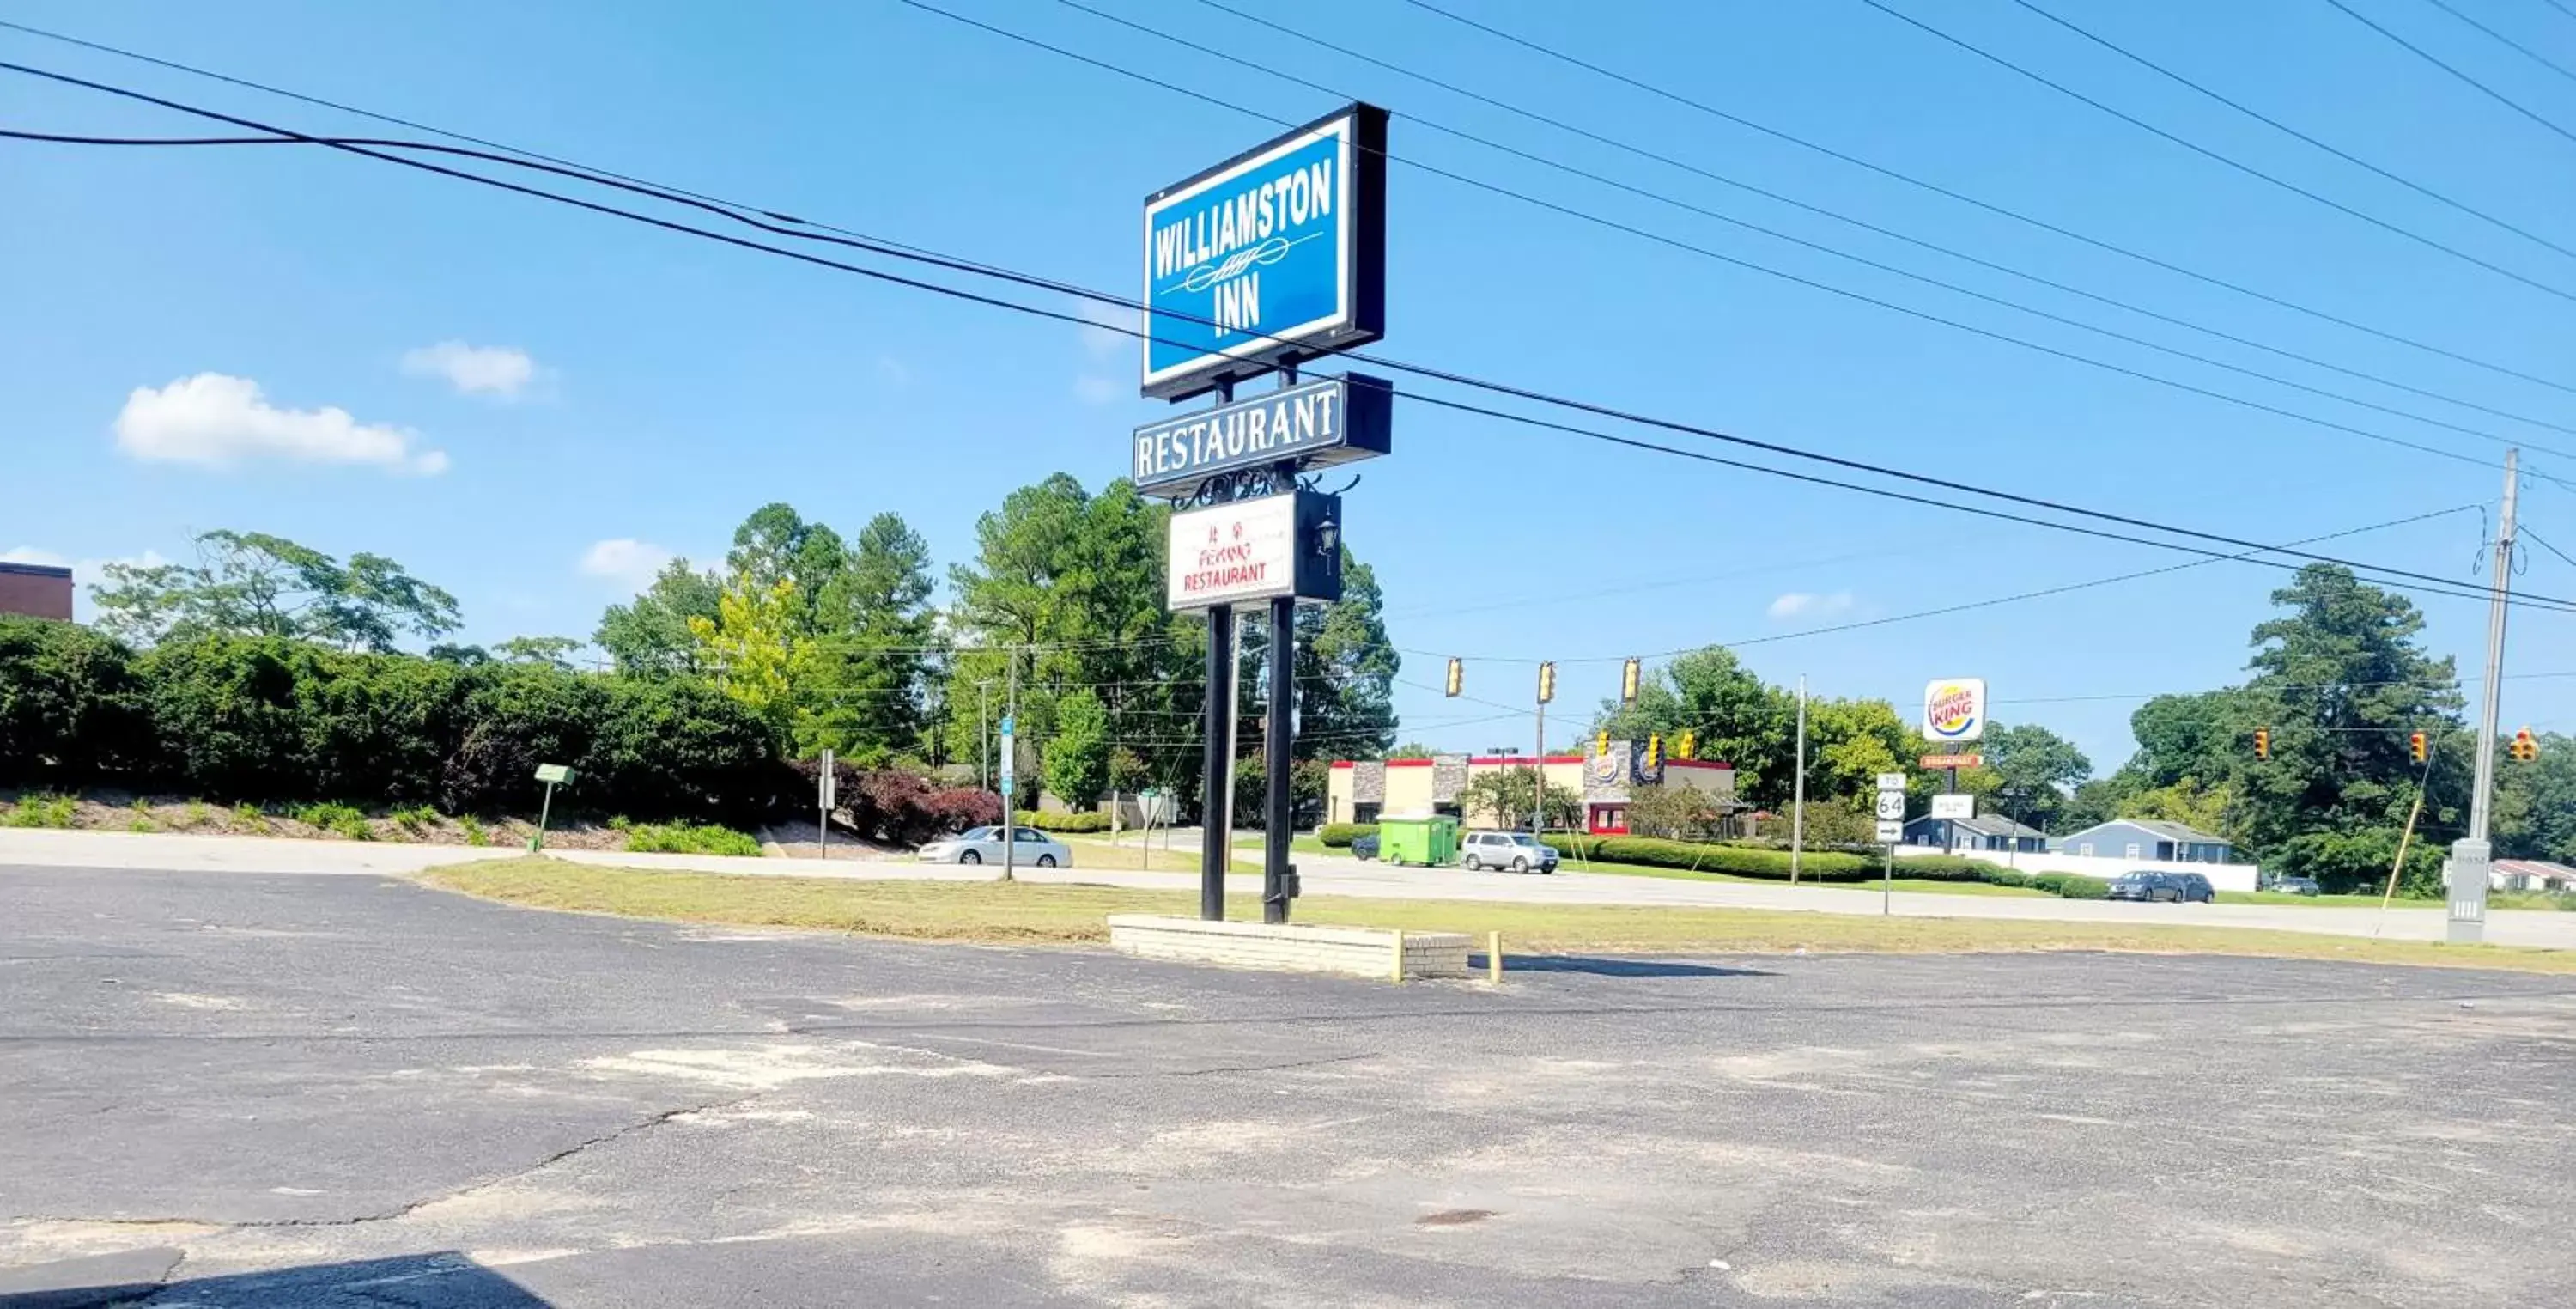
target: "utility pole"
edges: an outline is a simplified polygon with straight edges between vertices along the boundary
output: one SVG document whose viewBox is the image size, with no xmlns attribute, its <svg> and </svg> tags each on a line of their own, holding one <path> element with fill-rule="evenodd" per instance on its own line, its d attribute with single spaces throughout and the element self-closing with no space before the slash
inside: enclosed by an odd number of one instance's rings
<svg viewBox="0 0 2576 1309">
<path fill-rule="evenodd" d="M 1806 776 L 1804 758 L 1807 712 L 1807 694 L 1806 677 L 1802 674 L 1799 679 L 1798 692 L 1794 782 L 1792 859 L 1790 883 L 1794 886 L 1799 880 L 1803 843 L 1803 825 Z"/>
<path fill-rule="evenodd" d="M 1536 732 L 1533 765 L 1533 812 L 1531 818 L 1531 835 L 1533 841 L 1544 841 L 1544 770 L 1546 759 L 1544 740 L 1545 710 L 1546 699 L 1541 698 L 1536 705 Z"/>
<path fill-rule="evenodd" d="M 2518 449 L 2506 451 L 2504 487 L 2491 572 L 2491 600 L 2469 830 L 2466 838 L 2454 843 L 2450 865 L 2447 939 L 2454 944 L 2482 942 L 2492 854 L 2489 838 L 2494 766 L 2515 528 L 2518 472 Z"/>
<path fill-rule="evenodd" d="M 1008 753 L 1003 768 L 1005 782 L 1002 799 L 1004 859 L 1003 882 L 1015 881 L 1016 826 L 1016 720 L 1017 648 L 1009 651 L 1009 663 L 1005 721 L 1013 729 L 1003 734 L 1002 749 Z"/>
</svg>

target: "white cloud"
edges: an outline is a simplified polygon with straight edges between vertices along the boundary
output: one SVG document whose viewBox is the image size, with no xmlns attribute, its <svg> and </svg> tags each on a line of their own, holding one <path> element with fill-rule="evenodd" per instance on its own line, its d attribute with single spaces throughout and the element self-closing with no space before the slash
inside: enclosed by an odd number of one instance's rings
<svg viewBox="0 0 2576 1309">
<path fill-rule="evenodd" d="M 597 541 L 585 552 L 578 565 L 581 574 L 611 580 L 637 591 L 643 590 L 675 555 L 664 547 L 630 538 L 616 538 Z"/>
<path fill-rule="evenodd" d="M 1775 598 L 1768 607 L 1767 612 L 1772 618 L 1809 617 L 1826 617 L 1849 610 L 1855 601 L 1852 593 L 1846 591 L 1827 594 L 1796 592 L 1785 593 Z"/>
<path fill-rule="evenodd" d="M 408 351 L 401 358 L 401 370 L 407 375 L 443 378 L 462 394 L 493 396 L 505 400 L 519 398 L 537 377 L 538 369 L 533 359 L 524 351 L 510 347 L 476 346 L 452 340 Z"/>
<path fill-rule="evenodd" d="M 0 563 L 15 563 L 57 567 L 64 567 L 70 565 L 70 559 L 57 553 L 31 546 L 21 545 L 0 553 Z"/>
<path fill-rule="evenodd" d="M 1102 405 L 1112 403 L 1121 397 L 1122 389 L 1116 381 L 1102 377 L 1087 375 L 1076 378 L 1073 389 L 1075 396 L 1085 404 Z"/>
<path fill-rule="evenodd" d="M 1077 310 L 1085 320 L 1077 329 L 1080 342 L 1085 350 L 1095 359 L 1107 360 L 1123 350 L 1133 348 L 1140 339 L 1135 333 L 1143 331 L 1142 315 L 1136 311 L 1086 300 L 1078 303 Z"/>
<path fill-rule="evenodd" d="M 445 471 L 450 461 L 443 451 L 413 451 L 416 434 L 393 426 L 361 423 L 337 406 L 301 411 L 270 406 L 255 380 L 205 372 L 158 388 L 136 387 L 113 423 L 118 447 L 137 459 L 224 467 L 246 459 L 267 457 L 310 462 L 374 464 L 396 471 L 432 475 Z"/>
</svg>

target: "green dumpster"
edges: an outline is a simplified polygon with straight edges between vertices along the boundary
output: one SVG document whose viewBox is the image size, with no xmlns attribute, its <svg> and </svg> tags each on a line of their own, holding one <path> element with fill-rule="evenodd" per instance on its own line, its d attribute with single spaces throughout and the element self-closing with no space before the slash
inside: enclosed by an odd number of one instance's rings
<svg viewBox="0 0 2576 1309">
<path fill-rule="evenodd" d="M 1437 815 L 1428 817 L 1383 818 L 1379 819 L 1380 859 L 1388 864 L 1408 864 L 1430 867 L 1447 865 L 1454 860 L 1458 847 L 1458 820 L 1452 817 Z"/>
</svg>

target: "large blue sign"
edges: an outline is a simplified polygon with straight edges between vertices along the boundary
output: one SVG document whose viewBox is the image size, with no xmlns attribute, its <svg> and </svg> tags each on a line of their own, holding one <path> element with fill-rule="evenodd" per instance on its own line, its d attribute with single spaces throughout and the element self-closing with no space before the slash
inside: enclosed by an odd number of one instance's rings
<svg viewBox="0 0 2576 1309">
<path fill-rule="evenodd" d="M 1383 315 L 1385 110 L 1355 105 L 1147 198 L 1144 225 L 1146 329 L 1142 391 L 1146 396 L 1179 399 L 1310 357 L 1379 339 Z"/>
<path fill-rule="evenodd" d="M 1213 475 L 1293 461 L 1301 468 L 1315 468 L 1390 452 L 1392 394 L 1384 382 L 1354 374 L 1347 378 L 1329 378 L 1273 391 L 1134 429 L 1132 477 L 1139 491 L 1149 494 L 1188 492 Z"/>
</svg>

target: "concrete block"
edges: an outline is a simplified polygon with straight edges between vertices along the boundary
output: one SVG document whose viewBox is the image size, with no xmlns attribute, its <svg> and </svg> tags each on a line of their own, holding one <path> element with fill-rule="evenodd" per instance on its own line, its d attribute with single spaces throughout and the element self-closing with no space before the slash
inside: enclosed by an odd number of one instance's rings
<svg viewBox="0 0 2576 1309">
<path fill-rule="evenodd" d="M 1396 975 L 1397 932 L 1391 929 L 1201 921 L 1197 919 L 1146 915 L 1111 915 L 1108 920 L 1113 948 L 1139 957 L 1286 971 L 1322 972 L 1391 979 Z M 1463 933 L 1406 932 L 1401 935 L 1404 977 L 1467 977 L 1470 937 Z"/>
</svg>

